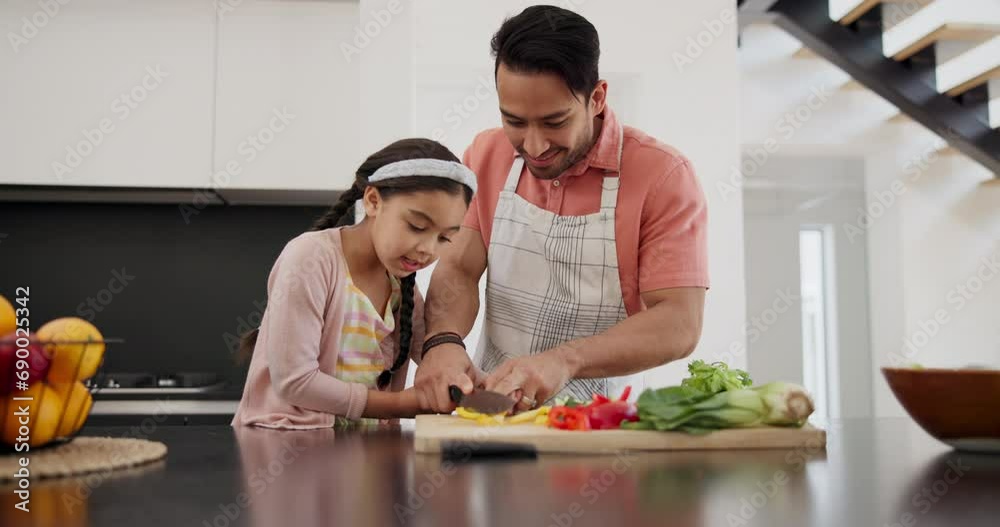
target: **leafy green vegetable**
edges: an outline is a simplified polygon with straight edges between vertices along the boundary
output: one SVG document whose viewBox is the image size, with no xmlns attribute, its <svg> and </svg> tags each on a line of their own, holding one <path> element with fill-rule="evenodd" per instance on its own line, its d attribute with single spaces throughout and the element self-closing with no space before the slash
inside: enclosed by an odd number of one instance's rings
<svg viewBox="0 0 1000 527">
<path fill-rule="evenodd" d="M 679 430 L 694 434 L 704 434 L 716 429 L 761 426 L 802 426 L 813 411 L 812 401 L 802 387 L 791 383 L 776 382 L 750 389 L 742 388 L 722 391 L 712 394 L 684 385 L 644 391 L 637 401 L 639 421 L 634 423 L 622 423 L 622 428 L 644 430 Z"/>
<path fill-rule="evenodd" d="M 715 394 L 723 391 L 744 389 L 752 386 L 752 380 L 746 371 L 738 369 L 730 369 L 726 363 L 720 362 L 709 364 L 701 360 L 694 360 L 688 366 L 690 377 L 683 380 L 681 385 L 692 389 L 704 394 Z"/>
</svg>

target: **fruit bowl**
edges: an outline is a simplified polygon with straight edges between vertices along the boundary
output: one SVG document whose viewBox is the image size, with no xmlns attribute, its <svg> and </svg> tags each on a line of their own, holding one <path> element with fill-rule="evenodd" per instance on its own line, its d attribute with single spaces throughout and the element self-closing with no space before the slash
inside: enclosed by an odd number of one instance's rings
<svg viewBox="0 0 1000 527">
<path fill-rule="evenodd" d="M 105 339 L 97 334 L 97 338 L 58 338 L 0 339 L 0 350 L 3 356 L 14 355 L 13 350 L 29 349 L 31 356 L 42 355 L 44 359 L 30 359 L 29 382 L 17 381 L 10 367 L 5 371 L 0 402 L 0 452 L 26 451 L 21 443 L 27 443 L 31 450 L 66 443 L 76 437 L 89 416 L 96 390 L 87 387 L 83 381 L 98 375 L 107 345 L 122 343 L 122 339 Z"/>
<path fill-rule="evenodd" d="M 915 369 L 886 367 L 881 370 L 896 398 L 908 413 L 928 434 L 958 450 L 985 452 L 1000 452 L 1000 370 L 978 369 Z"/>
</svg>

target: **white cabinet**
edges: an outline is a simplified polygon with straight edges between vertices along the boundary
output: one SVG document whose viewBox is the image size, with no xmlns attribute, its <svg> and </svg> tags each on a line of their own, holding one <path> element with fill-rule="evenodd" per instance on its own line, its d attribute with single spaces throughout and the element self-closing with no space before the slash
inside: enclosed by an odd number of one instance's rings
<svg viewBox="0 0 1000 527">
<path fill-rule="evenodd" d="M 0 52 L 0 70 L 3 74 L 0 103 L 0 183 L 56 185 L 156 187 L 204 187 L 212 168 L 212 131 L 214 79 L 215 2 L 203 0 L 92 0 L 53 5 L 46 14 L 35 0 L 17 0 L 0 2 L 0 22 L 21 38 L 4 38 L 4 47 Z"/>
<path fill-rule="evenodd" d="M 361 161 L 358 136 L 360 92 L 357 57 L 343 53 L 342 44 L 352 45 L 358 22 L 358 5 L 352 2 L 306 1 L 261 2 L 245 0 L 231 10 L 220 10 L 215 141 L 212 186 L 225 195 L 226 190 L 251 189 L 329 190 L 346 188 L 352 183 L 354 172 Z"/>
</svg>

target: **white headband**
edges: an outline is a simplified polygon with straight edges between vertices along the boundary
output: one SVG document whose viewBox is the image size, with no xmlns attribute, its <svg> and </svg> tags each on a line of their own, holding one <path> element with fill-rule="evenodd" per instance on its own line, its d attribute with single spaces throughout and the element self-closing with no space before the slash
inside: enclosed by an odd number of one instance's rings
<svg viewBox="0 0 1000 527">
<path fill-rule="evenodd" d="M 369 182 L 375 182 L 402 177 L 425 176 L 434 176 L 453 180 L 471 188 L 474 194 L 477 190 L 476 175 L 464 165 L 457 162 L 426 158 L 419 159 L 408 159 L 387 164 L 381 167 L 369 178 Z"/>
</svg>

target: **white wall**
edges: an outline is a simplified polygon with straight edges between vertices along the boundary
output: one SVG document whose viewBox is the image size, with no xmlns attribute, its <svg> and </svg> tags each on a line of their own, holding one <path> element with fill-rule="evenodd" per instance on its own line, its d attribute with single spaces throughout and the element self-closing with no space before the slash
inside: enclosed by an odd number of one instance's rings
<svg viewBox="0 0 1000 527">
<path fill-rule="evenodd" d="M 0 111 L 4 125 L 0 131 L 0 182 L 43 185 L 250 188 L 325 190 L 344 188 L 361 160 L 359 144 L 360 82 L 376 88 L 387 84 L 382 76 L 360 77 L 362 63 L 386 65 L 386 58 L 405 48 L 384 35 L 357 55 L 345 56 L 341 44 L 354 45 L 357 29 L 371 19 L 360 17 L 357 2 L 214 0 L 89 0 L 85 2 L 52 2 L 48 13 L 34 0 L 13 0 L 0 3 L 0 27 L 7 27 L 0 53 L 0 69 L 4 74 Z M 386 109 L 376 122 L 385 130 L 398 112 L 372 87 L 367 93 L 378 99 L 373 107 Z M 399 20 L 390 20 L 393 30 L 405 27 Z"/>
<path fill-rule="evenodd" d="M 629 2 L 627 12 L 616 2 L 577 0 L 554 3 L 577 11 L 594 23 L 600 33 L 602 48 L 601 73 L 608 80 L 611 105 L 623 120 L 680 149 L 692 160 L 708 198 L 710 221 L 709 244 L 712 286 L 708 294 L 704 332 L 696 357 L 712 358 L 717 350 L 728 348 L 734 342 L 743 342 L 744 294 L 742 235 L 742 200 L 739 196 L 726 198 L 716 191 L 716 183 L 726 178 L 739 161 L 739 82 L 736 49 L 736 23 L 732 15 L 734 4 L 727 0 L 716 0 L 680 5 L 649 0 Z M 517 1 L 421 0 L 416 5 L 417 42 L 416 47 L 417 96 L 416 135 L 437 136 L 459 155 L 479 130 L 500 125 L 488 41 L 506 16 L 513 15 L 532 2 Z M 658 386 L 679 380 L 686 372 L 686 361 L 650 372 L 646 385 Z M 678 68 L 674 53 L 684 54 L 690 48 L 693 61 Z M 469 339 L 470 344 L 478 341 L 478 325 Z M 745 359 L 739 359 L 733 366 L 745 367 Z M 700 32 L 703 45 L 696 44 Z M 453 106 L 467 105 L 460 111 Z"/>
<path fill-rule="evenodd" d="M 202 0 L 73 2 L 61 7 L 50 17 L 35 1 L 17 0 L 0 3 L 0 27 L 4 28 L 3 44 L 0 48 L 0 71 L 3 75 L 0 102 L 0 182 L 48 185 L 68 184 L 144 186 L 206 186 L 212 166 L 215 11 L 212 2 Z M 69 169 L 54 168 L 56 162 Z"/>
<path fill-rule="evenodd" d="M 1000 311 L 1000 278 L 983 259 L 1000 258 L 1000 189 L 991 173 L 961 155 L 940 155 L 934 151 L 940 143 L 925 134 L 867 160 L 870 268 L 876 415 L 899 415 L 903 412 L 882 378 L 879 367 L 897 364 L 917 363 L 931 367 L 960 367 L 972 364 L 1000 367 L 1000 331 L 997 324 Z"/>
<path fill-rule="evenodd" d="M 859 158 L 809 157 L 776 156 L 769 159 L 746 181 L 744 191 L 747 266 L 748 360 L 749 371 L 757 383 L 779 380 L 803 383 L 803 353 L 799 234 L 803 227 L 824 227 L 827 232 L 832 266 L 829 271 L 834 291 L 828 291 L 827 315 L 830 332 L 827 336 L 827 401 L 830 418 L 872 416 L 867 262 L 865 233 L 847 233 L 842 226 L 853 221 L 857 209 L 864 206 L 864 160 Z"/>
</svg>

